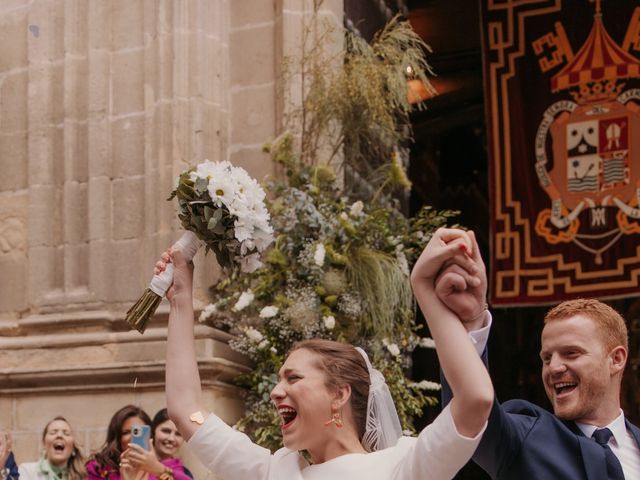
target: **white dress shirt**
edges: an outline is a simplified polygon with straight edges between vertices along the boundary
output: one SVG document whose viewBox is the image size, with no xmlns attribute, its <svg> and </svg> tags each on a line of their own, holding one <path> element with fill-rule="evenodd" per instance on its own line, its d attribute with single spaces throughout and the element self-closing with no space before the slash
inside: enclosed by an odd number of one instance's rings
<svg viewBox="0 0 640 480">
<path fill-rule="evenodd" d="M 607 425 L 603 426 L 597 426 L 576 422 L 576 424 L 585 435 L 590 438 L 596 429 L 601 428 L 608 428 L 613 434 L 608 443 L 609 448 L 616 456 L 620 462 L 626 479 L 640 479 L 640 451 L 633 436 L 626 428 L 624 414 L 620 409 L 620 414 L 614 421 Z"/>
</svg>

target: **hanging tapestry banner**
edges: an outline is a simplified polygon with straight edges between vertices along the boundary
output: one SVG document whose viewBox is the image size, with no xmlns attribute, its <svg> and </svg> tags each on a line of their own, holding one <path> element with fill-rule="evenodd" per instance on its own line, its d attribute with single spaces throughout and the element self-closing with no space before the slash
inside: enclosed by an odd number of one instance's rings
<svg viewBox="0 0 640 480">
<path fill-rule="evenodd" d="M 482 0 L 484 64 L 491 180 L 491 300 L 494 305 L 547 304 L 578 297 L 612 298 L 639 295 L 640 249 L 640 9 L 637 2 L 572 0 Z"/>
</svg>

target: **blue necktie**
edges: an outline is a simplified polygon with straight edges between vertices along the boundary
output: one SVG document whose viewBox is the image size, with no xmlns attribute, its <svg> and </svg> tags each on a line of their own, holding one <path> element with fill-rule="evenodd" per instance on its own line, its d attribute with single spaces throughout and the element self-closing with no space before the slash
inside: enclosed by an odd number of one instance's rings
<svg viewBox="0 0 640 480">
<path fill-rule="evenodd" d="M 602 446 L 605 452 L 605 456 L 607 471 L 607 476 L 608 480 L 623 480 L 625 479 L 621 464 L 608 445 L 609 440 L 613 435 L 611 431 L 607 428 L 594 430 L 592 437 L 596 442 Z"/>
</svg>

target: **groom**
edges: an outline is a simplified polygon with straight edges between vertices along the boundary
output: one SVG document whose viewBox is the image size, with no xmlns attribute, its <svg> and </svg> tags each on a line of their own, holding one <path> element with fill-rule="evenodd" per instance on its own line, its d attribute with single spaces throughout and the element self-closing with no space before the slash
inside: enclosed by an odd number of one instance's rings
<svg viewBox="0 0 640 480">
<path fill-rule="evenodd" d="M 524 400 L 495 401 L 483 438 L 472 459 L 494 479 L 505 480 L 569 479 L 574 480 L 640 479 L 640 430 L 626 419 L 620 407 L 621 382 L 628 351 L 627 330 L 623 319 L 615 310 L 596 300 L 579 299 L 563 302 L 549 311 L 545 317 L 541 340 L 542 380 L 553 409 L 553 413 Z M 436 290 L 439 297 L 460 318 L 487 363 L 486 345 L 492 320 L 485 303 L 487 287 L 486 270 L 472 232 L 468 232 L 474 243 L 471 257 L 477 266 L 473 272 L 466 271 L 454 261 L 443 269 L 436 281 Z M 443 379 L 443 406 L 451 400 L 451 392 Z"/>
</svg>

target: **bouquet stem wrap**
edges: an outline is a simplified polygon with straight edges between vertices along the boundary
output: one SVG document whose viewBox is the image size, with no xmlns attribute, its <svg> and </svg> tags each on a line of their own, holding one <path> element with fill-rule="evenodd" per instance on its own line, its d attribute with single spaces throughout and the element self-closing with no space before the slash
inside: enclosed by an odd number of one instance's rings
<svg viewBox="0 0 640 480">
<path fill-rule="evenodd" d="M 148 322 L 155 312 L 163 297 L 173 282 L 174 265 L 170 262 L 164 271 L 160 274 L 153 276 L 149 286 L 137 302 L 127 311 L 126 320 L 131 327 L 136 329 L 142 334 L 145 330 Z M 186 231 L 177 242 L 173 245 L 172 249 L 181 251 L 187 262 L 191 261 L 203 243 L 194 232 Z"/>
</svg>

